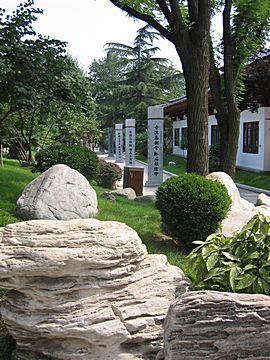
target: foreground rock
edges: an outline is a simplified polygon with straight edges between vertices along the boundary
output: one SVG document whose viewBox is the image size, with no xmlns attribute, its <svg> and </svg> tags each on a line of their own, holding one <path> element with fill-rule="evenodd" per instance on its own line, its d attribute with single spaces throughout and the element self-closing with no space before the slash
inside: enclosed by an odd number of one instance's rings
<svg viewBox="0 0 270 360">
<path fill-rule="evenodd" d="M 222 223 L 222 232 L 225 234 L 230 236 L 237 232 L 241 230 L 254 215 L 258 213 L 261 213 L 267 216 L 270 216 L 270 207 L 264 205 L 262 206 L 255 206 L 251 203 L 240 197 L 240 193 L 231 177 L 225 173 L 221 172 L 215 172 L 208 175 L 207 178 L 214 181 L 219 181 L 225 185 L 232 200 L 231 208 L 227 216 Z"/>
<path fill-rule="evenodd" d="M 90 218 L 95 216 L 98 212 L 97 205 L 97 198 L 95 190 L 91 186 L 86 178 L 77 171 L 63 164 L 59 164 L 52 167 L 46 171 L 30 183 L 24 190 L 16 205 L 15 214 L 19 217 L 26 220 L 33 219 L 67 220 L 81 218 Z"/>
<path fill-rule="evenodd" d="M 270 297 L 265 295 L 241 294 L 224 293 L 209 291 L 193 291 L 181 295 L 173 304 L 170 308 L 165 323 L 165 360 L 231 360 L 242 359 L 265 360 L 269 359 L 270 349 Z"/>
<path fill-rule="evenodd" d="M 2 230 L 0 245 L 0 287 L 12 289 L 7 295 L 7 300 L 0 311 L 12 336 L 16 339 L 17 347 L 15 359 L 22 360 L 30 359 L 39 360 L 48 354 L 52 359 L 75 360 L 154 359 L 163 346 L 163 322 L 170 304 L 175 298 L 175 294 L 185 292 L 189 283 L 179 269 L 168 264 L 165 255 L 147 255 L 146 249 L 135 231 L 123 224 L 115 222 L 102 222 L 95 219 L 86 220 L 58 221 L 37 220 L 8 225 Z"/>
</svg>

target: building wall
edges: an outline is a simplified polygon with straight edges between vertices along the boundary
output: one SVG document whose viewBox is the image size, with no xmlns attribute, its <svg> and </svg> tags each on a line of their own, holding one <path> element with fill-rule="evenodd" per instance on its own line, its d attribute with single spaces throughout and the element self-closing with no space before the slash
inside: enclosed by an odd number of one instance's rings
<svg viewBox="0 0 270 360">
<path fill-rule="evenodd" d="M 254 170 L 261 171 L 270 171 L 270 107 L 262 107 L 258 109 L 258 112 L 253 113 L 247 110 L 241 112 L 240 125 L 239 144 L 236 165 L 241 168 Z M 252 122 L 254 121 L 259 121 L 259 141 L 258 154 L 246 153 L 243 152 L 243 147 L 244 125 L 245 122 Z M 187 127 L 187 120 L 178 120 L 173 123 L 173 134 L 175 134 L 175 128 L 180 128 L 180 140 L 182 128 Z M 180 146 L 175 146 L 175 141 L 173 141 L 173 154 L 182 156 L 186 157 L 187 151 L 180 148 Z M 213 116 L 209 116 L 209 126 L 208 130 L 209 146 L 211 143 L 211 126 L 217 124 L 214 114 Z"/>
</svg>

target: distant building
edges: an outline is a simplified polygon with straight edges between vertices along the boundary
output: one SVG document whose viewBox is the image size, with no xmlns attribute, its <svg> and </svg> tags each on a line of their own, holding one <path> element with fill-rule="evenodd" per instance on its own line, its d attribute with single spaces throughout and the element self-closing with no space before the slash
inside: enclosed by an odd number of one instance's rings
<svg viewBox="0 0 270 360">
<path fill-rule="evenodd" d="M 258 102 L 255 98 L 254 103 L 259 104 L 257 110 L 253 112 L 247 109 L 242 110 L 240 118 L 240 131 L 236 167 L 258 171 L 270 171 L 270 94 L 265 94 L 264 89 L 261 89 L 262 96 Z M 185 96 L 175 99 L 164 105 L 164 115 L 170 116 L 173 121 L 173 154 L 186 157 L 187 153 L 187 122 L 186 118 L 187 100 Z M 219 142 L 219 130 L 211 97 L 209 93 L 209 112 L 208 131 L 209 145 L 215 144 Z M 244 101 L 242 106 L 246 106 L 248 101 Z M 269 55 L 266 59 L 270 64 Z M 258 89 L 257 84 L 254 84 L 254 88 Z M 268 67 L 268 74 L 270 71 L 270 67 Z"/>
</svg>

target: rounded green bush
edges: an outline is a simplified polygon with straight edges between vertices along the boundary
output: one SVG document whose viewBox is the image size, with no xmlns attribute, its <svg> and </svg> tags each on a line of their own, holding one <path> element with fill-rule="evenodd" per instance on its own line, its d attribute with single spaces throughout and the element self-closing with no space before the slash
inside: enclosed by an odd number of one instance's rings
<svg viewBox="0 0 270 360">
<path fill-rule="evenodd" d="M 122 170 L 117 164 L 113 163 L 107 162 L 104 160 L 99 160 L 99 174 L 97 180 L 98 185 L 99 185 L 106 188 L 113 189 L 115 186 L 116 181 L 117 181 L 121 180 L 122 176 Z"/>
<path fill-rule="evenodd" d="M 38 152 L 36 156 L 37 165 L 37 169 L 41 172 L 45 171 L 51 167 L 57 164 L 65 164 L 81 173 L 83 175 L 90 181 L 97 178 L 99 164 L 97 154 L 88 149 L 79 145 L 73 145 L 69 146 L 65 145 L 54 145 Z"/>
<path fill-rule="evenodd" d="M 208 235 L 216 231 L 220 222 L 224 219 L 230 207 L 231 199 L 225 186 L 217 181 L 212 181 L 196 174 L 185 174 L 184 176 L 172 177 L 166 180 L 158 189 L 156 195 L 157 198 L 156 205 L 160 212 L 164 229 L 170 235 L 182 246 L 187 250 L 192 249 L 192 242 L 196 240 L 205 240 Z"/>
</svg>

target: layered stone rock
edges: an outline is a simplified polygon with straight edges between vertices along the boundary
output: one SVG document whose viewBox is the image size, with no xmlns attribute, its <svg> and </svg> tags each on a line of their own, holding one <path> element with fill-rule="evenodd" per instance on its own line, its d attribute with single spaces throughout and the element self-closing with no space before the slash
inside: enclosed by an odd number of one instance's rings
<svg viewBox="0 0 270 360">
<path fill-rule="evenodd" d="M 228 174 L 221 172 L 215 172 L 208 175 L 207 178 L 213 181 L 219 181 L 224 184 L 227 189 L 232 201 L 231 208 L 226 217 L 222 223 L 222 232 L 227 235 L 231 236 L 238 231 L 240 231 L 255 214 L 260 213 L 267 216 L 270 216 L 270 207 L 266 206 L 265 203 L 261 206 L 255 206 L 251 203 L 241 197 L 239 191 L 236 186 L 234 182 Z M 265 198 L 266 197 L 260 197 Z"/>
<path fill-rule="evenodd" d="M 7 295 L 7 300 L 0 310 L 10 332 L 17 342 L 16 359 L 40 359 L 44 356 L 49 356 L 54 359 L 75 360 L 154 359 L 163 346 L 163 321 L 170 304 L 175 298 L 175 294 L 184 292 L 191 285 L 179 269 L 168 264 L 165 255 L 147 255 L 146 249 L 135 231 L 123 224 L 115 222 L 103 222 L 93 219 L 86 220 L 58 221 L 37 220 L 7 225 L 0 234 L 0 287 L 10 289 Z"/>
<path fill-rule="evenodd" d="M 67 220 L 81 218 L 90 218 L 95 217 L 98 211 L 97 206 L 97 198 L 95 190 L 91 186 L 86 178 L 77 171 L 63 164 L 59 164 L 52 167 L 43 173 L 27 185 L 17 202 L 15 210 L 15 214 L 19 217 L 26 220 L 37 219 L 62 220 Z"/>
<path fill-rule="evenodd" d="M 192 291 L 181 295 L 177 299 L 170 307 L 165 323 L 165 346 L 164 351 L 166 360 L 232 360 L 241 359 L 268 360 L 270 352 L 270 296 L 262 295 L 225 293 L 210 291 Z"/>
</svg>

